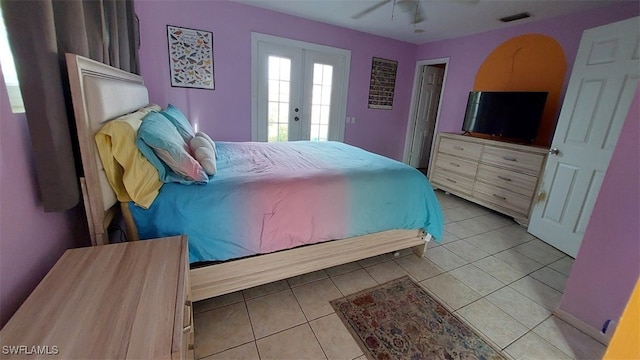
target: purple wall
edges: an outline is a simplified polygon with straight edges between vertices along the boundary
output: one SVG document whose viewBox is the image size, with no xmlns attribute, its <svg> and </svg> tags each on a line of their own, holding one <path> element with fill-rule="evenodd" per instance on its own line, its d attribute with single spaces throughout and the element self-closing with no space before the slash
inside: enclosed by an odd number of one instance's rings
<svg viewBox="0 0 640 360">
<path fill-rule="evenodd" d="M 564 86 L 560 98 L 560 104 L 562 102 L 582 34 L 584 30 L 635 16 L 640 12 L 638 2 L 633 1 L 629 2 L 625 1 L 608 7 L 524 24 L 474 35 L 420 45 L 417 52 L 417 60 L 424 60 L 450 57 L 438 128 L 438 132 L 460 132 L 464 117 L 468 93 L 473 87 L 477 71 L 489 54 L 498 46 L 505 41 L 517 36 L 530 33 L 538 33 L 552 37 L 563 47 L 567 62 L 567 69 Z"/>
<path fill-rule="evenodd" d="M 561 301 L 560 308 L 599 330 L 607 319 L 619 320 L 636 282 L 640 276 L 640 142 L 640 85 L 625 122 L 606 174 L 581 246 L 568 281 Z"/>
<path fill-rule="evenodd" d="M 78 208 L 62 213 L 45 213 L 38 197 L 31 155 L 30 139 L 24 114 L 12 114 L 4 81 L 0 73 L 0 178 L 0 327 L 4 325 L 67 248 L 83 244 L 79 239 L 88 239 L 88 233 L 83 227 L 84 212 Z"/>
<path fill-rule="evenodd" d="M 397 159 L 402 159 L 415 65 L 416 45 L 384 38 L 231 2 L 218 1 L 137 1 L 136 11 L 140 19 L 141 46 L 140 57 L 142 74 L 149 89 L 151 100 L 163 105 L 170 102 L 183 109 L 188 116 L 215 139 L 233 141 L 251 141 L 251 31 L 351 50 L 351 60 L 347 112 L 347 116 L 356 116 L 356 124 L 346 124 L 345 142 Z M 215 90 L 171 88 L 169 78 L 166 31 L 167 24 L 212 31 L 214 43 Z M 367 110 L 367 98 L 372 56 L 382 57 L 399 61 L 393 110 Z"/>
</svg>

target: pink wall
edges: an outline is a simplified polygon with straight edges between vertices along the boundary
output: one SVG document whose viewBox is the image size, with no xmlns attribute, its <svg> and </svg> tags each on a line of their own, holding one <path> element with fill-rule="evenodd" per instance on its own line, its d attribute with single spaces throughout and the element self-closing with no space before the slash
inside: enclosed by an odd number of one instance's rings
<svg viewBox="0 0 640 360">
<path fill-rule="evenodd" d="M 468 92 L 472 90 L 477 71 L 488 55 L 498 46 L 505 41 L 517 36 L 530 33 L 544 34 L 553 38 L 561 45 L 564 50 L 568 67 L 560 100 L 562 101 L 583 30 L 635 16 L 640 12 L 638 1 L 623 1 L 608 7 L 524 24 L 474 35 L 420 45 L 417 52 L 417 60 L 424 60 L 450 57 L 449 65 L 443 98 L 438 131 L 443 132 L 460 132 L 462 125 L 467 102 Z"/>
<path fill-rule="evenodd" d="M 66 249 L 82 244 L 79 239 L 87 238 L 83 221 L 77 221 L 84 218 L 83 210 L 77 209 L 62 213 L 45 213 L 38 198 L 31 156 L 30 141 L 26 120 L 24 114 L 12 114 L 10 107 L 4 81 L 0 72 L 0 253 L 0 327 L 4 325 Z"/>
<path fill-rule="evenodd" d="M 636 282 L 640 276 L 640 144 L 640 85 L 628 114 L 605 177 L 580 249 L 575 262 L 559 307 L 597 329 L 601 329 L 607 319 L 619 320 Z"/>
<path fill-rule="evenodd" d="M 345 142 L 397 159 L 402 159 L 415 64 L 416 45 L 384 38 L 227 1 L 137 1 L 136 11 L 140 19 L 141 44 L 140 57 L 142 74 L 150 91 L 151 100 L 163 105 L 170 101 L 184 110 L 193 121 L 198 121 L 202 130 L 209 133 L 214 139 L 234 141 L 251 141 L 251 77 L 250 60 L 252 31 L 351 50 L 351 60 L 347 112 L 347 116 L 356 116 L 356 124 L 346 124 Z M 216 91 L 207 90 L 172 88 L 169 81 L 166 29 L 167 24 L 212 31 L 214 40 L 214 58 Z M 367 98 L 372 56 L 382 57 L 399 61 L 393 110 L 367 110 Z"/>
</svg>

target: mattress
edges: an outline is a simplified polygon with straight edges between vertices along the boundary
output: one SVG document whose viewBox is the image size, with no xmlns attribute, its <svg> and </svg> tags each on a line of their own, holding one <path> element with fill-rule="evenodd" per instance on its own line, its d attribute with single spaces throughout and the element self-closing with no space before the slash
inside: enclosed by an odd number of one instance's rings
<svg viewBox="0 0 640 360">
<path fill-rule="evenodd" d="M 312 142 L 246 143 L 216 142 L 218 155 L 217 172 L 206 185 L 188 185 L 173 183 L 164 184 L 152 205 L 146 210 L 129 203 L 130 208 L 141 239 L 145 239 L 183 234 L 188 236 L 190 262 L 219 261 L 272 252 L 325 241 L 363 235 L 393 229 L 424 229 L 438 241 L 442 238 L 443 226 L 441 210 L 433 190 L 425 176 L 415 169 L 397 161 L 340 142 Z"/>
</svg>

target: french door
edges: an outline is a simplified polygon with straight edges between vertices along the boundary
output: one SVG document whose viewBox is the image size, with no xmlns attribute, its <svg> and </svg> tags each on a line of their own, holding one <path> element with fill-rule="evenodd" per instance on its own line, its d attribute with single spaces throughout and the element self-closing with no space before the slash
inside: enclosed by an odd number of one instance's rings
<svg viewBox="0 0 640 360">
<path fill-rule="evenodd" d="M 350 51 L 254 33 L 252 37 L 252 141 L 270 141 L 268 142 L 305 140 L 316 141 L 325 141 L 330 140 L 343 141 L 346 112 L 346 96 L 348 85 L 348 73 L 350 58 Z"/>
</svg>

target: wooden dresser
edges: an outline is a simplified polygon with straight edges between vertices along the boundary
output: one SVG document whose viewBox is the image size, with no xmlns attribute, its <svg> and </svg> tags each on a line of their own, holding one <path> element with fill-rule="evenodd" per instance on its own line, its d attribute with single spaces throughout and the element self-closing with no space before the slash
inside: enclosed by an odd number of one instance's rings
<svg viewBox="0 0 640 360">
<path fill-rule="evenodd" d="M 60 259 L 0 332 L 0 349 L 4 358 L 91 359 L 179 359 L 193 358 L 193 319 L 190 295 L 187 242 L 184 236 L 67 250 Z"/>
<path fill-rule="evenodd" d="M 528 225 L 529 216 L 538 182 L 546 157 L 547 149 L 447 133 L 439 133 L 436 140 L 435 153 L 430 167 L 429 178 L 433 186 L 484 206 L 513 217 L 519 224 Z"/>
</svg>

